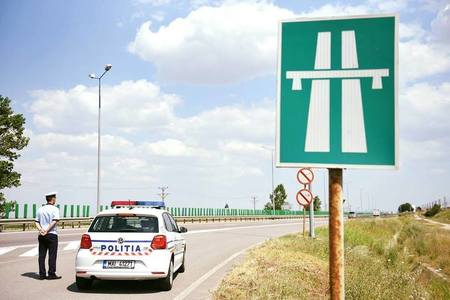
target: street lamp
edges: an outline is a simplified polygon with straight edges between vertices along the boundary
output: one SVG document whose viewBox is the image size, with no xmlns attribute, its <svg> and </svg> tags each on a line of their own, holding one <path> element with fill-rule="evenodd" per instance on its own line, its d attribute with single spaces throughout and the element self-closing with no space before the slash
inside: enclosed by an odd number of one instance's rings
<svg viewBox="0 0 450 300">
<path fill-rule="evenodd" d="M 261 145 L 262 148 L 266 150 L 271 151 L 271 173 L 272 191 L 272 201 L 273 213 L 275 216 L 275 199 L 274 188 L 275 190 L 274 183 L 274 149 L 263 145 Z"/>
<path fill-rule="evenodd" d="M 97 197 L 96 204 L 97 214 L 100 210 L 100 161 L 101 139 L 101 79 L 112 67 L 111 63 L 104 66 L 104 71 L 101 76 L 98 77 L 94 74 L 89 74 L 89 78 L 93 79 L 98 80 L 98 87 L 99 91 L 98 93 L 99 97 L 98 100 L 99 98 L 98 104 L 99 102 L 98 111 L 98 155 L 97 176 Z"/>
</svg>

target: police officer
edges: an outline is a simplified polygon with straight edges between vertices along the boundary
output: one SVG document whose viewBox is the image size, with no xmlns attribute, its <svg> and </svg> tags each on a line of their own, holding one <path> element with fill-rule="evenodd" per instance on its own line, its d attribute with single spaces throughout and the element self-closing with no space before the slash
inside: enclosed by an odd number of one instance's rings
<svg viewBox="0 0 450 300">
<path fill-rule="evenodd" d="M 39 208 L 36 215 L 35 223 L 39 233 L 38 239 L 39 245 L 39 279 L 60 279 L 61 276 L 56 275 L 56 264 L 58 244 L 57 226 L 56 225 L 60 217 L 59 214 L 59 209 L 55 206 L 56 200 L 56 193 L 49 193 L 45 195 L 47 204 Z M 45 259 L 48 250 L 49 256 L 49 266 L 48 277 L 47 275 L 45 265 Z"/>
</svg>

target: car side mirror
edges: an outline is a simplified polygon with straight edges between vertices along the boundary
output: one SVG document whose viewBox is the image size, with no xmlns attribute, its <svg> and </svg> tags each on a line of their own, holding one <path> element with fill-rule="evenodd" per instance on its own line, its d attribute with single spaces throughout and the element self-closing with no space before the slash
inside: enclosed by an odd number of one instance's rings
<svg viewBox="0 0 450 300">
<path fill-rule="evenodd" d="M 186 233 L 188 231 L 187 228 L 180 226 L 179 229 L 179 233 Z"/>
</svg>

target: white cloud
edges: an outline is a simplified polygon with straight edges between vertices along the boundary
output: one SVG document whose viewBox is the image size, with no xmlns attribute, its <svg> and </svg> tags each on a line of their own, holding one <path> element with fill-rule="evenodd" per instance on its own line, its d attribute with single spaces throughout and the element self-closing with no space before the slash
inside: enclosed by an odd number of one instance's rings
<svg viewBox="0 0 450 300">
<path fill-rule="evenodd" d="M 149 152 L 155 155 L 162 156 L 166 156 L 170 157 L 175 156 L 181 157 L 188 156 L 192 156 L 202 150 L 197 150 L 192 147 L 187 146 L 184 142 L 176 139 L 167 139 L 159 141 L 152 143 L 150 143 L 144 146 L 149 150 Z"/>
<path fill-rule="evenodd" d="M 434 37 L 438 42 L 446 43 L 446 44 L 450 43 L 450 4 L 446 4 L 438 13 L 436 17 L 432 22 L 431 25 Z"/>
<path fill-rule="evenodd" d="M 411 140 L 425 141 L 430 140 L 446 140 L 449 142 L 447 138 L 450 131 L 450 119 L 448 115 L 450 111 L 450 83 L 446 82 L 436 86 L 426 83 L 418 83 L 406 88 L 400 96 L 400 105 L 402 130 L 402 134 L 407 138 Z M 447 146 L 450 151 L 450 142 Z"/>
<path fill-rule="evenodd" d="M 195 139 L 198 143 L 207 144 L 213 144 L 219 139 L 226 140 L 236 138 L 250 141 L 263 142 L 268 142 L 274 134 L 275 115 L 273 104 L 268 102 L 257 105 L 243 106 L 237 105 L 233 105 L 217 107 L 211 110 L 202 112 L 194 116 L 177 120 L 170 129 L 179 136 L 187 136 Z M 210 137 L 212 133 L 214 138 Z"/>
<path fill-rule="evenodd" d="M 181 100 L 176 96 L 160 92 L 159 87 L 145 80 L 138 81 L 125 81 L 113 87 L 106 85 L 102 87 L 102 124 L 107 130 L 117 128 L 126 131 L 132 131 L 145 129 L 145 127 L 162 128 L 174 120 L 173 109 Z M 33 117 L 33 121 L 37 128 L 62 132 L 66 131 L 73 132 L 96 131 L 97 127 L 98 103 L 98 88 L 94 86 L 90 87 L 79 85 L 67 91 L 57 90 L 38 90 L 31 93 L 34 100 L 29 106 Z"/>
<path fill-rule="evenodd" d="M 150 22 L 145 22 L 139 29 L 134 41 L 129 46 L 129 50 L 145 60 L 152 62 L 156 65 L 160 79 L 169 80 L 202 83 L 216 83 L 231 82 L 254 77 L 274 72 L 276 56 L 278 21 L 282 19 L 295 17 L 295 13 L 266 2 L 226 2 L 220 6 L 216 7 L 203 6 L 193 11 L 184 18 L 177 18 L 166 26 L 162 26 L 157 30 L 152 30 Z"/>
<path fill-rule="evenodd" d="M 409 1 L 370 1 L 366 4 L 358 5 L 327 4 L 311 10 L 297 13 L 264 1 L 226 1 L 218 6 L 203 6 L 194 10 L 184 18 L 177 18 L 168 24 L 157 29 L 152 28 L 152 23 L 148 21 L 141 26 L 134 40 L 129 46 L 129 51 L 155 64 L 160 80 L 180 82 L 216 84 L 234 82 L 253 78 L 263 75 L 275 73 L 278 20 L 298 17 L 321 17 L 364 14 L 383 11 L 403 11 Z M 399 47 L 401 68 L 401 82 L 405 83 L 448 71 L 450 67 L 450 50 L 430 41 L 430 34 L 418 23 L 400 23 L 400 43 Z M 448 36 L 449 27 L 448 6 L 440 11 L 433 23 L 434 35 Z"/>
<path fill-rule="evenodd" d="M 175 95 L 167 95 L 154 84 L 144 81 L 129 82 L 104 87 L 104 116 L 109 115 L 102 138 L 102 200 L 124 197 L 146 197 L 150 189 L 164 183 L 195 198 L 201 191 L 193 190 L 193 186 L 206 186 L 212 190 L 219 190 L 225 186 L 230 190 L 242 192 L 253 185 L 256 191 L 262 191 L 253 181 L 255 177 L 264 177 L 265 171 L 270 165 L 270 155 L 259 145 L 272 143 L 274 132 L 273 102 L 265 100 L 258 103 L 243 105 L 227 105 L 204 111 L 193 116 L 181 117 L 176 114 L 176 104 L 182 100 Z M 24 153 L 18 168 L 24 178 L 22 190 L 38 194 L 52 188 L 62 192 L 65 198 L 74 191 L 86 199 L 95 199 L 97 171 L 96 87 L 77 86 L 66 90 L 42 90 L 32 93 L 33 100 L 28 107 L 37 129 L 27 131 L 31 137 L 30 145 Z M 161 105 L 168 104 L 162 123 L 138 122 L 134 119 L 121 118 L 124 110 L 137 117 L 143 113 L 139 107 L 146 107 L 147 102 L 155 112 L 148 111 L 147 115 L 157 114 Z M 48 125 L 37 122 L 39 116 L 51 121 Z M 268 183 L 263 190 L 266 195 L 270 192 Z M 138 131 L 128 132 L 130 126 L 135 126 Z M 123 105 L 124 100 L 131 98 L 128 105 Z M 76 131 L 70 126 L 77 126 Z M 182 196 L 178 201 L 184 201 Z"/>
<path fill-rule="evenodd" d="M 135 0 L 135 3 L 138 4 L 148 4 L 154 6 L 162 6 L 170 4 L 173 1 L 171 0 Z"/>
<path fill-rule="evenodd" d="M 356 6 L 349 5 L 345 5 L 337 3 L 338 4 L 326 4 L 318 8 L 310 10 L 311 11 L 301 12 L 297 17 L 303 17 L 307 18 L 312 17 L 331 17 L 336 16 L 357 15 L 361 15 L 369 13 L 369 7 L 366 5 L 354 5 Z"/>
<path fill-rule="evenodd" d="M 385 12 L 399 12 L 407 7 L 409 1 L 407 0 L 390 0 L 392 1 L 369 0 L 369 4 L 374 8 L 380 11 Z"/>
<path fill-rule="evenodd" d="M 406 82 L 415 80 L 429 76 L 446 72 L 450 70 L 450 52 L 445 48 L 432 44 L 420 41 L 411 40 L 406 42 L 401 42 L 399 46 L 400 68 L 400 77 L 401 81 Z"/>
</svg>

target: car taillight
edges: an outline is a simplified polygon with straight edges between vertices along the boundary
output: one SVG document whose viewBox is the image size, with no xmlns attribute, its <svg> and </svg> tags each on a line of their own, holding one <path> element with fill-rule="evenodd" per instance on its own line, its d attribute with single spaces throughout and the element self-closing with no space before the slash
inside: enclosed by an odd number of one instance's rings
<svg viewBox="0 0 450 300">
<path fill-rule="evenodd" d="M 156 235 L 153 239 L 151 244 L 151 248 L 154 249 L 166 249 L 167 245 L 166 235 Z"/>
<path fill-rule="evenodd" d="M 83 234 L 81 238 L 80 247 L 80 249 L 90 249 L 92 246 L 92 242 L 90 236 L 87 234 Z"/>
</svg>

